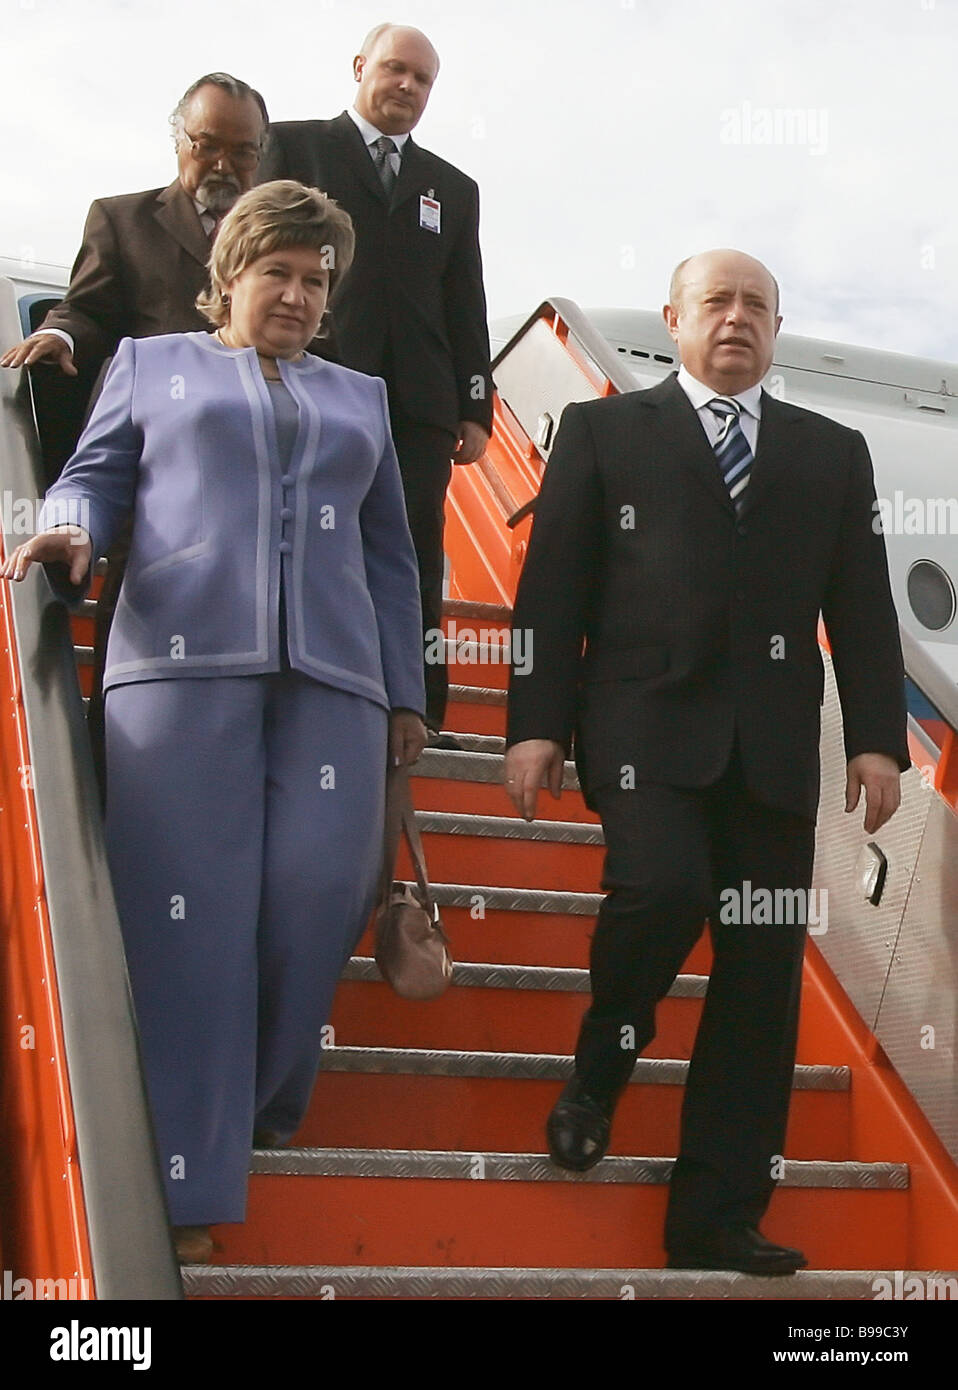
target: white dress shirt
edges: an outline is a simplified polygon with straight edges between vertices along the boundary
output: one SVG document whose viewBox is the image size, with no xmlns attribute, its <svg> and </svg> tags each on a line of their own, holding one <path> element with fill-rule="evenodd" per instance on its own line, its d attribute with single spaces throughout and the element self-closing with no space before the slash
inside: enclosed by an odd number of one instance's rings
<svg viewBox="0 0 958 1390">
<path fill-rule="evenodd" d="M 733 394 L 719 392 L 699 381 L 681 364 L 678 374 L 678 382 L 694 407 L 710 443 L 713 448 L 721 427 L 721 420 L 708 407 L 708 402 L 722 395 L 739 403 L 742 408 L 739 422 L 753 455 L 755 455 L 761 414 L 761 385 L 757 384 L 741 392 Z"/>
<path fill-rule="evenodd" d="M 350 108 L 347 113 L 356 125 L 363 137 L 366 147 L 371 159 L 375 160 L 375 155 L 371 146 L 386 133 L 379 130 L 354 109 Z M 402 134 L 390 135 L 386 137 L 392 140 L 397 147 L 398 153 L 392 153 L 387 157 L 394 174 L 398 177 L 400 171 L 402 150 L 405 143 L 409 138 L 409 132 Z"/>
</svg>

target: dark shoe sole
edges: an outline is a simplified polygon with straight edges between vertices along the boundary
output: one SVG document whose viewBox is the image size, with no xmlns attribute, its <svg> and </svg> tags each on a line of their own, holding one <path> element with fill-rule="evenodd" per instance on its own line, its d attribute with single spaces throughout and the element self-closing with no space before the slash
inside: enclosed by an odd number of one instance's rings
<svg viewBox="0 0 958 1390">
<path fill-rule="evenodd" d="M 666 1268 L 673 1270 L 707 1271 L 714 1272 L 735 1272 L 766 1277 L 787 1277 L 807 1266 L 807 1260 L 802 1260 L 800 1264 L 795 1265 L 790 1263 L 779 1267 L 769 1266 L 750 1265 L 745 1260 L 738 1263 L 727 1262 L 721 1263 L 701 1257 L 692 1257 L 685 1259 L 678 1256 L 670 1256 L 666 1263 Z"/>
<path fill-rule="evenodd" d="M 609 1141 L 607 1137 L 605 1144 L 599 1144 L 594 1155 L 590 1155 L 580 1162 L 571 1162 L 559 1153 L 553 1139 L 551 1121 L 551 1115 L 550 1120 L 547 1124 L 546 1131 L 549 1147 L 549 1155 L 552 1162 L 564 1170 L 574 1172 L 585 1172 L 597 1165 L 606 1155 Z"/>
</svg>

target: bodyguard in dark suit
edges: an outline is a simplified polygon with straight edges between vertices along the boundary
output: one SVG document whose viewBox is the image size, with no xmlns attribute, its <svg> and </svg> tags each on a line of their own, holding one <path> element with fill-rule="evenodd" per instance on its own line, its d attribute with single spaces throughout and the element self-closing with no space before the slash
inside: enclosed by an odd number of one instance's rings
<svg viewBox="0 0 958 1390">
<path fill-rule="evenodd" d="M 382 24 L 371 32 L 353 63 L 358 89 L 354 108 L 333 119 L 274 123 L 258 179 L 292 178 L 321 188 L 350 213 L 356 232 L 356 259 L 334 302 L 338 348 L 345 365 L 386 379 L 394 440 L 401 467 L 408 515 L 419 562 L 424 629 L 441 627 L 444 501 L 453 463 L 466 465 L 482 456 L 491 429 L 492 397 L 486 312 L 478 234 L 479 205 L 477 184 L 449 163 L 418 146 L 409 135 L 423 113 L 440 63 L 433 47 L 418 30 Z M 427 723 L 437 734 L 444 720 L 448 682 L 445 665 L 426 665 Z"/>
<path fill-rule="evenodd" d="M 567 407 L 545 475 L 514 611 L 514 626 L 532 634 L 533 669 L 510 682 L 506 784 L 520 813 L 531 819 L 543 775 L 557 796 L 563 759 L 573 746 L 585 797 L 601 817 L 607 845 L 602 904 L 590 955 L 593 1000 L 580 1028 L 575 1073 L 549 1118 L 552 1160 L 576 1171 L 590 1167 L 604 1155 L 616 1099 L 655 1030 L 654 1012 L 709 917 L 715 962 L 688 1075 L 679 1157 L 673 1172 L 665 1236 L 671 1266 L 784 1274 L 806 1263 L 801 1252 L 770 1244 L 758 1231 L 783 1149 L 794 1062 L 801 974 L 819 787 L 818 742 L 823 668 L 816 637 L 819 612 L 827 626 L 842 707 L 847 768 L 847 811 L 866 793 L 865 831 L 874 834 L 899 805 L 899 770 L 909 767 L 902 662 L 882 536 L 873 528 L 875 495 L 868 449 L 860 433 L 762 391 L 779 326 L 777 285 L 764 266 L 739 252 L 721 251 L 691 258 L 676 270 L 665 317 L 682 359 L 681 371 L 649 390 Z M 775 908 L 772 921 L 748 911 L 766 889 Z"/>
</svg>

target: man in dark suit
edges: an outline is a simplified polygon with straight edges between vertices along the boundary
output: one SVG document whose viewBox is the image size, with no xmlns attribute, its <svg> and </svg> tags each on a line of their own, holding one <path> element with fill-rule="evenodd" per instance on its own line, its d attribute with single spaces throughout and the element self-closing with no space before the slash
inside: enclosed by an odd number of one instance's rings
<svg viewBox="0 0 958 1390">
<path fill-rule="evenodd" d="M 291 177 L 320 188 L 348 210 L 356 230 L 356 257 L 334 300 L 338 350 L 345 365 L 386 379 L 393 433 L 402 474 L 409 520 L 419 562 L 424 631 L 441 628 L 444 500 L 453 464 L 469 464 L 482 456 L 491 430 L 492 396 L 486 311 L 478 236 L 479 205 L 477 184 L 455 167 L 417 145 L 409 135 L 423 113 L 440 64 L 434 48 L 419 30 L 382 24 L 370 33 L 352 64 L 357 88 L 355 107 L 333 119 L 274 123 L 258 180 Z M 448 683 L 445 664 L 426 664 L 427 720 L 435 745 L 444 722 Z"/>
<path fill-rule="evenodd" d="M 801 972 L 819 790 L 819 717 L 824 675 L 816 634 L 820 611 L 828 631 L 843 713 L 848 812 L 866 795 L 865 831 L 874 834 L 898 806 L 900 770 L 909 767 L 902 659 L 868 452 L 861 434 L 762 391 L 779 325 L 777 284 L 763 265 L 737 251 L 691 257 L 676 270 L 664 316 L 681 355 L 682 369 L 652 389 L 567 407 L 542 486 L 512 622 L 532 640 L 532 671 L 511 679 L 505 776 L 518 811 L 532 819 L 542 777 L 558 796 L 563 759 L 573 744 L 585 797 L 601 818 L 607 845 L 602 904 L 590 954 L 593 1000 L 580 1029 L 574 1073 L 548 1120 L 550 1152 L 559 1166 L 584 1171 L 604 1156 L 617 1097 L 655 1031 L 654 1012 L 709 917 L 715 962 L 688 1075 L 679 1154 L 671 1182 L 665 1239 L 671 1266 L 787 1275 L 806 1262 L 801 1252 L 772 1244 L 756 1229 L 771 1196 L 783 1148 L 794 1063 Z"/>
<path fill-rule="evenodd" d="M 99 199 L 92 203 L 66 295 L 47 315 L 39 329 L 0 357 L 0 367 L 55 365 L 68 377 L 79 377 L 79 389 L 72 398 L 44 390 L 48 383 L 33 381 L 43 393 L 45 407 L 60 414 L 54 458 L 44 449 L 48 481 L 53 481 L 75 447 L 88 398 L 105 363 L 123 337 L 141 338 L 177 332 L 207 330 L 211 327 L 195 307 L 195 298 L 206 286 L 211 240 L 222 217 L 252 184 L 269 126 L 264 99 L 248 84 L 225 73 L 206 74 L 188 88 L 170 117 L 177 157 L 178 177 L 168 188 Z M 88 722 L 101 793 L 104 785 L 102 681 L 106 643 L 125 566 L 128 541 L 124 535 L 114 548 L 97 606 L 95 668 Z"/>
</svg>

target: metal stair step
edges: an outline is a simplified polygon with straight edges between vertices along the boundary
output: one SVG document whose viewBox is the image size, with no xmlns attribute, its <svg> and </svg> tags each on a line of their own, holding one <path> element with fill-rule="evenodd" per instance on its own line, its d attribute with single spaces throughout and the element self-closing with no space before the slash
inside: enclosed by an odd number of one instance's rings
<svg viewBox="0 0 958 1390">
<path fill-rule="evenodd" d="M 600 825 L 583 822 L 543 820 L 526 821 L 518 816 L 500 816 L 475 814 L 463 812 L 417 811 L 416 818 L 421 833 L 484 837 L 539 842 L 599 845 L 604 845 L 604 836 Z"/>
<path fill-rule="evenodd" d="M 411 777 L 487 783 L 502 783 L 503 754 L 436 749 L 425 749 L 411 769 Z M 564 765 L 562 788 L 567 789 L 580 789 L 574 763 L 568 759 Z"/>
<path fill-rule="evenodd" d="M 354 1072 L 548 1080 L 564 1080 L 573 1076 L 574 1057 L 544 1053 L 504 1053 L 443 1049 L 364 1047 L 334 1047 L 323 1050 L 321 1072 Z M 795 1066 L 792 1087 L 797 1090 L 847 1091 L 850 1086 L 850 1068 L 843 1066 L 807 1064 Z M 678 1059 L 640 1058 L 636 1062 L 629 1084 L 685 1085 L 689 1063 Z"/>
<path fill-rule="evenodd" d="M 504 706 L 507 701 L 506 689 L 457 684 L 450 684 L 448 698 L 450 703 L 474 703 Z"/>
<path fill-rule="evenodd" d="M 576 916 L 594 917 L 599 910 L 604 895 L 570 891 L 543 890 L 527 888 L 433 883 L 431 887 L 433 898 L 440 907 L 459 907 L 472 908 L 480 901 L 484 910 L 501 910 L 521 912 L 554 913 Z"/>
<path fill-rule="evenodd" d="M 183 1269 L 184 1288 L 189 1297 L 314 1298 L 492 1299 L 705 1300 L 872 1301 L 882 1279 L 895 1288 L 897 1279 L 952 1280 L 952 1289 L 958 1288 L 957 1272 L 874 1269 L 805 1270 L 788 1277 L 767 1278 L 730 1272 L 618 1268 L 476 1268 L 441 1266 L 259 1266 L 190 1266 Z"/>
<path fill-rule="evenodd" d="M 250 1173 L 302 1176 L 432 1179 L 537 1182 L 664 1184 L 668 1182 L 675 1161 L 672 1157 L 608 1156 L 585 1173 L 572 1173 L 555 1166 L 545 1153 L 458 1152 L 454 1151 L 340 1148 L 285 1148 L 253 1151 Z M 909 1188 L 909 1167 L 903 1163 L 785 1159 L 779 1187 L 882 1190 Z"/>
<path fill-rule="evenodd" d="M 446 599 L 443 603 L 442 610 L 444 616 L 460 618 L 480 619 L 507 624 L 511 622 L 512 611 L 510 607 L 492 603 L 458 599 Z"/>
<path fill-rule="evenodd" d="M 461 962 L 454 965 L 452 985 L 471 988 L 534 990 L 588 994 L 590 990 L 589 970 L 566 967 L 509 965 L 479 962 Z M 346 981 L 383 981 L 374 957 L 353 956 L 347 964 L 342 977 Z M 708 977 L 703 975 L 679 975 L 668 993 L 670 998 L 703 998 L 707 992 Z"/>
<path fill-rule="evenodd" d="M 503 736 L 488 734 L 481 734 L 449 729 L 444 729 L 444 733 L 456 739 L 462 746 L 462 751 L 477 753 L 505 754 L 505 740 Z"/>
</svg>

